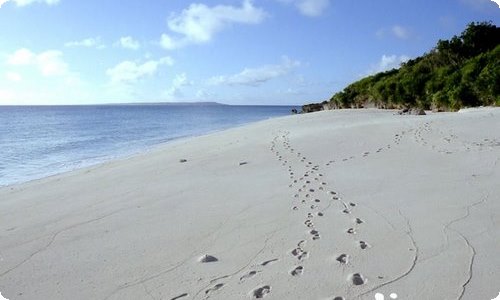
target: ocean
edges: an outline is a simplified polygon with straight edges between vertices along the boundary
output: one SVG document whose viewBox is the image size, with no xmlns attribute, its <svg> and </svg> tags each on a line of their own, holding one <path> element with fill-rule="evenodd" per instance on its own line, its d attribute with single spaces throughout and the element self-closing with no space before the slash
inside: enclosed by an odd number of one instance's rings
<svg viewBox="0 0 500 300">
<path fill-rule="evenodd" d="M 149 105 L 99 105 L 77 106 L 0 106 L 0 186 L 4 186 L 28 181 L 100 163 L 118 158 L 122 158 L 145 151 L 157 145 L 181 138 L 202 135 L 207 133 L 261 120 L 290 114 L 292 106 L 235 106 L 210 104 L 177 105 L 151 104 Z"/>
</svg>

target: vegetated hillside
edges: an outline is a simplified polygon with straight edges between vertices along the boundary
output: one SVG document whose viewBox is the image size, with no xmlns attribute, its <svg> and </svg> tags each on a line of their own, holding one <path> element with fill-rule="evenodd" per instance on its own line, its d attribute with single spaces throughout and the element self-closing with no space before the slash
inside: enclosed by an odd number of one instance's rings
<svg viewBox="0 0 500 300">
<path fill-rule="evenodd" d="M 470 23 L 460 36 L 455 36 L 450 40 L 439 40 L 436 47 L 426 54 L 402 64 L 400 68 L 376 74 L 362 79 L 348 86 L 342 91 L 334 95 L 329 102 L 323 104 L 330 108 L 354 108 L 372 106 L 383 108 L 412 108 L 431 109 L 445 111 L 453 111 L 465 107 L 495 105 L 500 107 L 500 28 L 490 22 Z"/>
</svg>

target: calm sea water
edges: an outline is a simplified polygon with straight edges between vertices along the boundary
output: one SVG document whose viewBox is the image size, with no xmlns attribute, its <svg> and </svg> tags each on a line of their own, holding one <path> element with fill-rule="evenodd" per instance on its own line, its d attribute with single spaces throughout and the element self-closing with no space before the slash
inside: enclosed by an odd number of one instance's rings
<svg viewBox="0 0 500 300">
<path fill-rule="evenodd" d="M 23 182 L 122 157 L 141 152 L 161 143 L 184 137 L 194 136 L 268 118 L 290 114 L 292 107 L 286 106 L 242 106 L 208 105 L 104 105 L 102 106 L 0 106 L 0 186 Z"/>
</svg>

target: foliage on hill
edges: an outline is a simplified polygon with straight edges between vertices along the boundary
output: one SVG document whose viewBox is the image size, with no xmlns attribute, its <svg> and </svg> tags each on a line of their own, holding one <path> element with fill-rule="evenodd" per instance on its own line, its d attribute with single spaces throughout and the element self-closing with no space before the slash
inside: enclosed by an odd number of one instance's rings
<svg viewBox="0 0 500 300">
<path fill-rule="evenodd" d="M 493 105 L 500 106 L 500 28 L 489 22 L 470 23 L 460 36 L 455 36 L 449 40 L 439 40 L 436 47 L 426 54 L 402 64 L 400 68 L 376 74 L 362 79 L 349 85 L 342 91 L 335 94 L 330 100 L 327 106 L 337 108 L 350 108 L 372 106 L 383 108 L 401 108 L 416 107 L 425 109 L 446 110 L 457 110 L 463 107 L 467 107 Z"/>
</svg>

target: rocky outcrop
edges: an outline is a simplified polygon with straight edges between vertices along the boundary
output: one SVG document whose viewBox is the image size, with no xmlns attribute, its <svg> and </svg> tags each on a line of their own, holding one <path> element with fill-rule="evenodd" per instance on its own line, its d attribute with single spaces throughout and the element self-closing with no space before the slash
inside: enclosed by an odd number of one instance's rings
<svg viewBox="0 0 500 300">
<path fill-rule="evenodd" d="M 308 113 L 313 112 L 320 111 L 324 110 L 324 104 L 322 103 L 314 103 L 310 104 L 304 105 L 302 107 L 302 113 Z"/>
<path fill-rule="evenodd" d="M 426 115 L 425 111 L 423 109 L 417 108 L 406 108 L 401 110 L 397 113 L 400 115 Z"/>
</svg>

